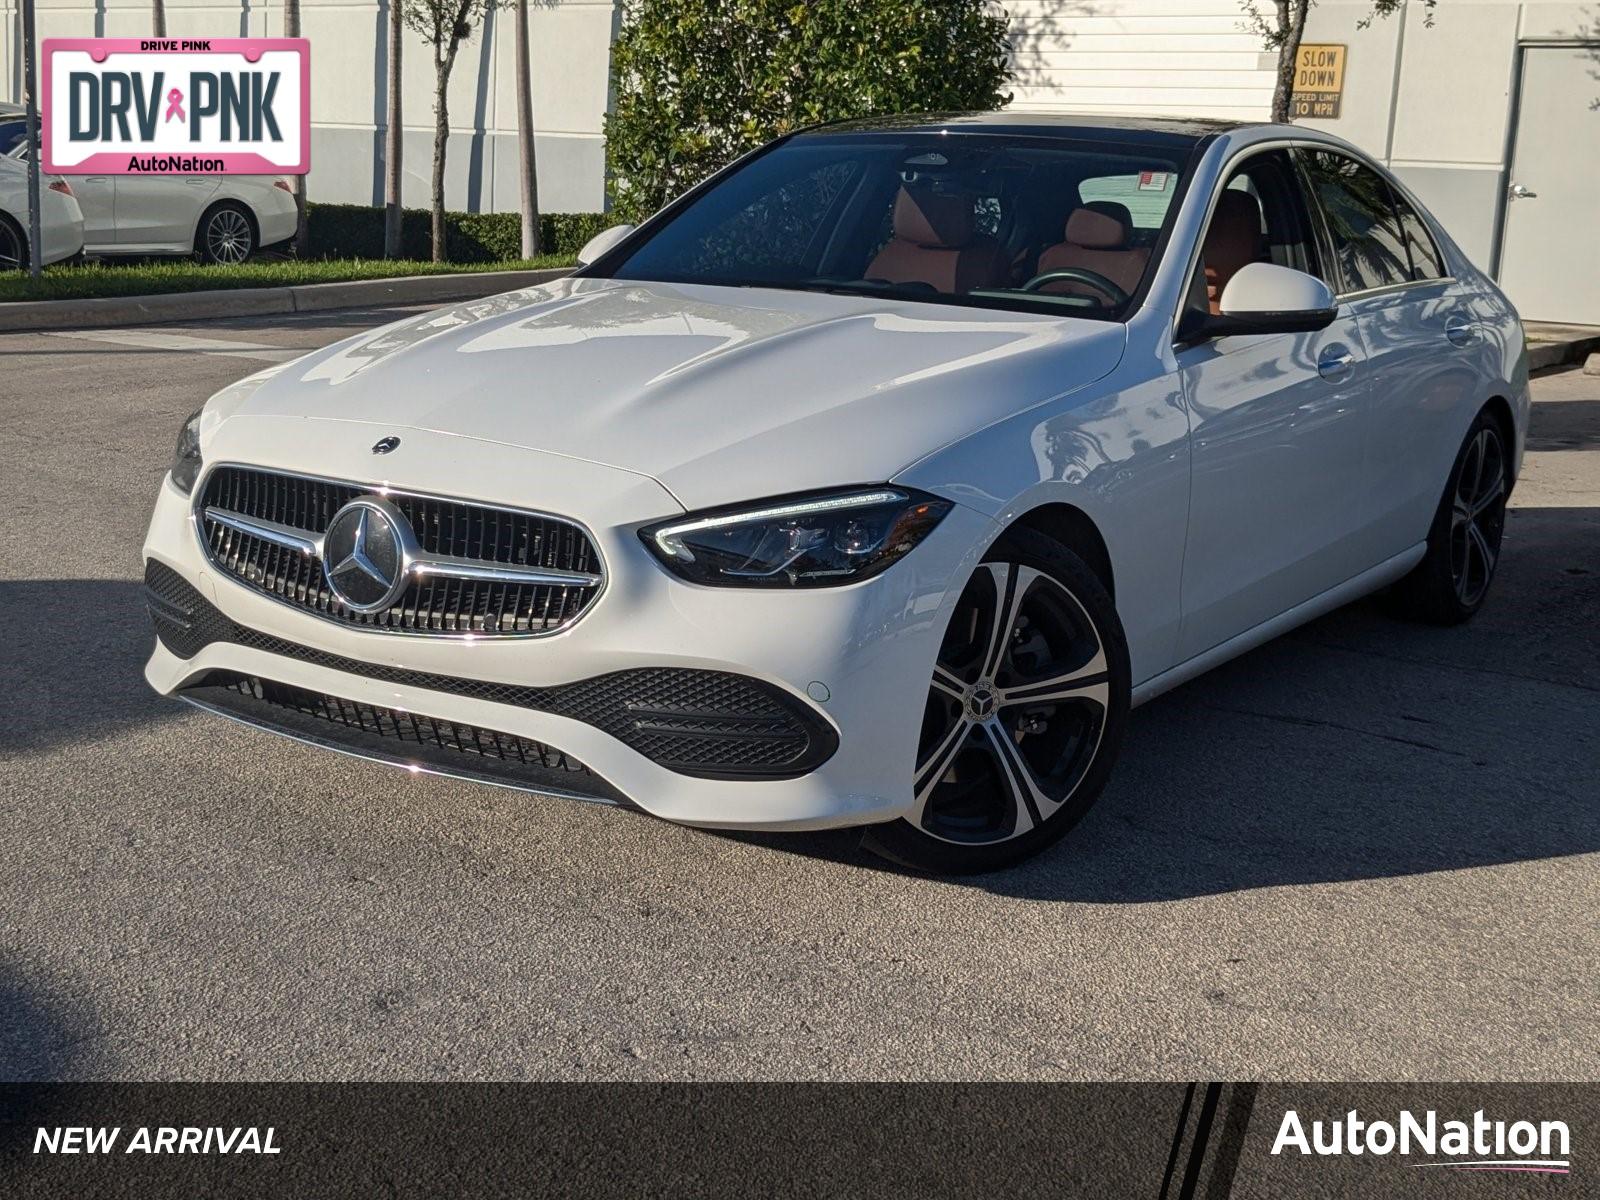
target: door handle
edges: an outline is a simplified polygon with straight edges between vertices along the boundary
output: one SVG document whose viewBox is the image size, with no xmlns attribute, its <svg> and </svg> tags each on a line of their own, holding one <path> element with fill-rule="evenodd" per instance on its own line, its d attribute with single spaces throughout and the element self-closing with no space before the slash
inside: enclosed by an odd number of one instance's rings
<svg viewBox="0 0 1600 1200">
<path fill-rule="evenodd" d="M 1511 199 L 1528 199 L 1537 198 L 1537 193 L 1521 183 L 1513 183 L 1509 190 L 1509 195 Z"/>
<path fill-rule="evenodd" d="M 1318 360 L 1317 369 L 1319 375 L 1326 380 L 1339 381 L 1348 377 L 1355 359 L 1353 352 L 1342 346 L 1334 346 L 1325 350 Z"/>
<path fill-rule="evenodd" d="M 1476 323 L 1466 318 L 1459 316 L 1451 316 L 1445 320 L 1445 336 L 1451 344 L 1459 347 L 1468 345 L 1476 339 Z"/>
</svg>

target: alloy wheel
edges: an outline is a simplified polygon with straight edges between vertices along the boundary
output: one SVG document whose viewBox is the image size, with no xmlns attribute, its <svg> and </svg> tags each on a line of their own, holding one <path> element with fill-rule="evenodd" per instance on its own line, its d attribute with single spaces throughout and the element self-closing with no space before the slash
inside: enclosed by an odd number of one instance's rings
<svg viewBox="0 0 1600 1200">
<path fill-rule="evenodd" d="M 1065 586 L 1044 572 L 1016 562 L 983 563 L 961 596 L 940 651 L 926 705 L 917 761 L 910 825 L 938 839 L 969 845 L 992 844 L 1024 836 L 1067 807 L 1096 757 L 1108 720 L 1112 688 L 1103 637 L 1081 602 Z"/>
<path fill-rule="evenodd" d="M 252 236 L 249 223 L 243 214 L 234 209 L 226 208 L 215 212 L 206 225 L 206 244 L 208 255 L 214 262 L 234 264 L 245 262 L 252 248 Z"/>
<path fill-rule="evenodd" d="M 1506 492 L 1505 456 L 1501 438 L 1494 429 L 1486 426 L 1477 432 L 1462 462 L 1452 503 L 1449 540 L 1451 576 L 1457 599 L 1467 609 L 1478 604 L 1489 586 L 1497 560 L 1504 523 Z"/>
</svg>

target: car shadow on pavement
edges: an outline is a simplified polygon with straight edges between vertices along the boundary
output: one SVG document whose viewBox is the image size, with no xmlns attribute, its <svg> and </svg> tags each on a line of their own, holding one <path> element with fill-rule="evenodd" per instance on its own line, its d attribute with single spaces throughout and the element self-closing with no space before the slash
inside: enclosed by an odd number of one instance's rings
<svg viewBox="0 0 1600 1200">
<path fill-rule="evenodd" d="M 1349 605 L 1135 710 L 1113 778 L 1095 808 L 1059 845 L 1007 871 L 937 881 L 1021 898 L 1098 903 L 1153 902 L 1267 887 L 1375 879 L 1600 852 L 1600 509 L 1512 509 L 1501 572 L 1486 608 L 1468 625 L 1444 630 L 1396 619 L 1375 598 Z M 858 847 L 858 834 L 842 831 L 800 835 L 731 835 L 778 850 L 893 871 Z"/>
<path fill-rule="evenodd" d="M 1060 845 L 1006 872 L 940 881 L 1024 898 L 1105 903 L 1148 902 L 1274 886 L 1369 879 L 1561 857 L 1600 850 L 1600 806 L 1594 802 L 1600 744 L 1600 509 L 1512 509 L 1500 576 L 1486 609 L 1467 626 L 1442 630 L 1393 619 L 1374 601 L 1358 602 L 1254 651 L 1135 711 L 1111 785 L 1091 813 Z M 136 580 L 0 581 L 0 632 L 7 646 L 0 677 L 8 702 L 3 757 L 43 754 L 174 719 L 183 709 L 148 690 L 141 669 L 153 638 Z M 720 835 L 771 849 L 876 869 L 895 870 L 859 848 L 859 833 Z"/>
<path fill-rule="evenodd" d="M 0 1012 L 6 1015 L 0 1023 L 0 1080 L 12 1083 L 58 1080 L 72 1075 L 81 1064 L 81 1049 L 93 1036 L 93 1030 L 83 1028 L 63 1000 L 45 995 L 12 970 L 0 964 Z M 25 1124 L 14 1119 L 0 1123 L 0 1129 L 7 1124 Z M 86 1000 L 75 1003 L 85 1007 Z"/>
<path fill-rule="evenodd" d="M 0 695 L 5 696 L 4 736 L 0 758 L 11 758 L 104 739 L 128 728 L 162 722 L 181 715 L 183 707 L 155 694 L 143 680 L 142 669 L 155 638 L 142 599 L 142 584 L 131 580 L 0 580 L 0 633 L 5 649 L 0 661 Z"/>
</svg>

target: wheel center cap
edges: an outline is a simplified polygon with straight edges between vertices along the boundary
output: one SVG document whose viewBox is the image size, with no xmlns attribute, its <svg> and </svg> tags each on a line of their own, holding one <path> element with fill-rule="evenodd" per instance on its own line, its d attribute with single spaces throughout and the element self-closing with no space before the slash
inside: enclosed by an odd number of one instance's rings
<svg viewBox="0 0 1600 1200">
<path fill-rule="evenodd" d="M 979 682 L 968 694 L 966 703 L 969 714 L 976 719 L 985 719 L 993 714 L 997 706 L 997 696 L 992 686 L 984 682 Z"/>
</svg>

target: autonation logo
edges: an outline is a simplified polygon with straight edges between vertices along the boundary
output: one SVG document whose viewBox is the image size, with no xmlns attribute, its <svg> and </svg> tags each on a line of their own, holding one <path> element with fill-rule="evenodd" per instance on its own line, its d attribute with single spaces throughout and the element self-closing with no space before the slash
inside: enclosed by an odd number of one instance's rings
<svg viewBox="0 0 1600 1200">
<path fill-rule="evenodd" d="M 1479 1109 L 1469 1120 L 1441 1120 L 1433 1109 L 1419 1116 L 1403 1109 L 1394 1120 L 1364 1120 L 1354 1108 L 1340 1118 L 1310 1121 L 1309 1128 L 1296 1109 L 1285 1112 L 1270 1153 L 1277 1155 L 1296 1150 L 1303 1156 L 1422 1155 L 1437 1161 L 1411 1163 L 1407 1166 L 1477 1171 L 1569 1174 L 1570 1132 L 1562 1121 L 1492 1121 Z"/>
</svg>

